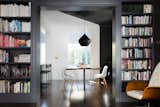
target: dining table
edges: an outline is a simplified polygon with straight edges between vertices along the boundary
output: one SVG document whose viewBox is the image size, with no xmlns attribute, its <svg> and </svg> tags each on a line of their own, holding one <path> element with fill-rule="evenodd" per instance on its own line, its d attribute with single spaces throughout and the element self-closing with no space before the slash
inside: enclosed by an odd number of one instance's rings
<svg viewBox="0 0 160 107">
<path fill-rule="evenodd" d="M 83 88 L 85 93 L 86 89 L 86 70 L 100 70 L 100 67 L 89 67 L 85 66 L 82 66 L 78 67 L 68 67 L 64 70 L 76 70 L 74 71 L 78 70 L 82 70 L 83 72 Z"/>
</svg>

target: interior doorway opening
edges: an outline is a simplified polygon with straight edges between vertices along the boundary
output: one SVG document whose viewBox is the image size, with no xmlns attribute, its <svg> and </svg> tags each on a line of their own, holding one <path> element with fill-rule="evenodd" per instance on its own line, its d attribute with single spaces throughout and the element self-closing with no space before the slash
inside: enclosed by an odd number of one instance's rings
<svg viewBox="0 0 160 107">
<path fill-rule="evenodd" d="M 84 7 L 78 10 L 63 10 L 63 9 L 58 11 L 52 8 L 48 7 L 42 7 L 41 10 L 41 64 L 50 64 L 52 65 L 51 72 L 51 80 L 54 81 L 63 81 L 64 79 L 64 72 L 68 66 L 71 67 L 81 67 L 82 64 L 88 67 L 92 67 L 93 66 L 100 69 L 95 72 L 97 73 L 101 73 L 104 66 L 106 65 L 108 66 L 107 75 L 105 79 L 107 80 L 107 84 L 110 84 L 110 89 L 111 91 L 112 79 L 112 25 L 113 13 L 113 9 L 109 7 L 104 7 L 100 8 L 96 7 L 88 8 L 89 7 Z M 84 33 L 91 39 L 91 43 L 89 46 L 85 47 L 80 46 L 79 42 L 78 41 L 82 36 Z M 83 72 L 79 72 L 73 75 L 76 77 L 72 80 L 83 80 L 84 77 Z M 90 80 L 90 78 L 95 75 L 89 71 L 85 73 L 86 80 Z M 103 80 L 102 83 L 102 85 L 100 80 L 100 85 L 104 86 L 104 84 Z M 105 96 L 106 94 L 105 95 L 106 88 L 105 91 L 103 89 Z M 99 79 L 102 80 L 104 79 Z M 64 83 L 59 83 L 62 84 Z M 101 91 L 96 91 L 99 92 Z"/>
</svg>

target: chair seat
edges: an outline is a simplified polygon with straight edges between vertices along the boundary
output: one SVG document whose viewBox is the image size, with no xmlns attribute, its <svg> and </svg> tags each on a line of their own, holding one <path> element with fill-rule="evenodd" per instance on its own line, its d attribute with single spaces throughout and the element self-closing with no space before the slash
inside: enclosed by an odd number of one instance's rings
<svg viewBox="0 0 160 107">
<path fill-rule="evenodd" d="M 103 78 L 105 77 L 101 74 L 95 74 L 94 77 L 94 79 Z"/>
<path fill-rule="evenodd" d="M 144 91 L 140 90 L 134 90 L 130 91 L 127 91 L 127 95 L 133 98 L 140 100 L 142 100 Z"/>
</svg>

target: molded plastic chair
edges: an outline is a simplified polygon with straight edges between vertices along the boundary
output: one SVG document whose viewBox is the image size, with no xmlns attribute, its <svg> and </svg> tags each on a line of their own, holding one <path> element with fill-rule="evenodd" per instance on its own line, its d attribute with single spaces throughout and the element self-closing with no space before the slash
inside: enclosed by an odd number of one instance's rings
<svg viewBox="0 0 160 107">
<path fill-rule="evenodd" d="M 107 75 L 108 66 L 106 64 L 103 68 L 102 73 L 98 74 L 96 74 L 94 75 L 94 79 L 98 80 L 96 81 L 97 85 L 99 83 L 99 79 L 102 79 L 105 87 L 107 87 L 107 83 L 105 78 Z"/>
</svg>

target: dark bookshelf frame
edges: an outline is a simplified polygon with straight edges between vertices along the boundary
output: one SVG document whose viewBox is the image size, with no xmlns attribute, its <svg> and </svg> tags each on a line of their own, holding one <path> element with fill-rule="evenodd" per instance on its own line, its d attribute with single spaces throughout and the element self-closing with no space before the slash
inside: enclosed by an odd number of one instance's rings
<svg viewBox="0 0 160 107">
<path fill-rule="evenodd" d="M 0 63 L 0 65 L 6 65 L 6 64 L 10 66 L 20 66 L 18 65 L 26 66 L 31 65 L 31 73 L 29 77 L 14 77 L 0 78 L 2 81 L 2 79 L 6 80 L 19 81 L 30 81 L 30 93 L 1 93 L 0 96 L 0 103 L 37 103 L 37 107 L 40 101 L 39 80 L 40 77 L 38 76 L 39 66 L 38 68 L 39 63 L 38 56 L 40 56 L 36 53 L 40 53 L 36 50 L 37 48 L 37 44 L 36 39 L 38 39 L 37 37 L 33 36 L 36 32 L 34 27 L 36 18 L 32 18 L 32 16 L 35 17 L 34 11 L 32 8 L 34 7 L 33 0 L 0 0 L 1 3 L 0 4 L 14 4 L 12 3 L 19 4 L 28 5 L 28 2 L 31 2 L 31 17 L 20 17 L 22 16 L 14 17 L 5 16 L 0 17 L 0 18 L 10 20 L 8 21 L 16 19 L 22 21 L 27 22 L 31 22 L 31 32 L 0 32 L 0 33 L 8 35 L 10 35 L 13 37 L 18 37 L 22 36 L 22 38 L 29 39 L 31 40 L 31 47 L 22 47 L 14 48 L 10 47 L 4 48 L 0 48 L 2 49 L 10 51 L 18 51 L 16 50 L 24 51 L 29 50 L 31 54 L 31 62 L 29 63 Z"/>
<path fill-rule="evenodd" d="M 152 16 L 152 23 L 150 24 L 123 24 L 120 26 L 133 27 L 152 27 L 153 29 L 153 34 L 151 35 L 140 35 L 142 36 L 136 35 L 121 35 L 121 40 L 125 39 L 134 38 L 150 38 L 155 36 L 153 36 L 154 34 L 154 20 L 153 22 L 154 14 L 154 8 L 152 13 L 141 13 L 131 12 L 133 13 L 129 12 L 123 12 L 122 11 L 121 16 L 130 16 L 128 15 L 137 16 L 142 16 L 147 15 Z M 154 43 L 153 45 L 145 47 L 122 47 L 123 50 L 128 49 L 133 49 L 137 48 L 141 49 L 146 48 L 151 49 L 152 54 L 151 58 L 137 58 L 139 59 L 133 58 L 121 58 L 121 60 L 152 60 L 152 65 L 153 63 L 152 67 L 154 68 L 154 56 L 153 58 L 154 52 Z M 149 82 L 149 80 L 121 80 L 121 95 L 123 96 L 122 99 L 128 101 L 126 102 L 134 101 L 134 100 L 129 98 L 129 97 L 126 96 L 125 92 L 125 88 L 127 83 L 133 81 L 144 81 Z M 152 4 L 152 8 L 154 6 L 152 1 L 148 0 L 123 0 L 122 3 L 122 5 L 125 4 Z M 152 68 L 150 69 L 122 69 L 120 70 L 121 72 L 124 71 L 128 72 L 133 71 L 137 71 L 142 72 L 149 71 L 153 72 Z"/>
</svg>

